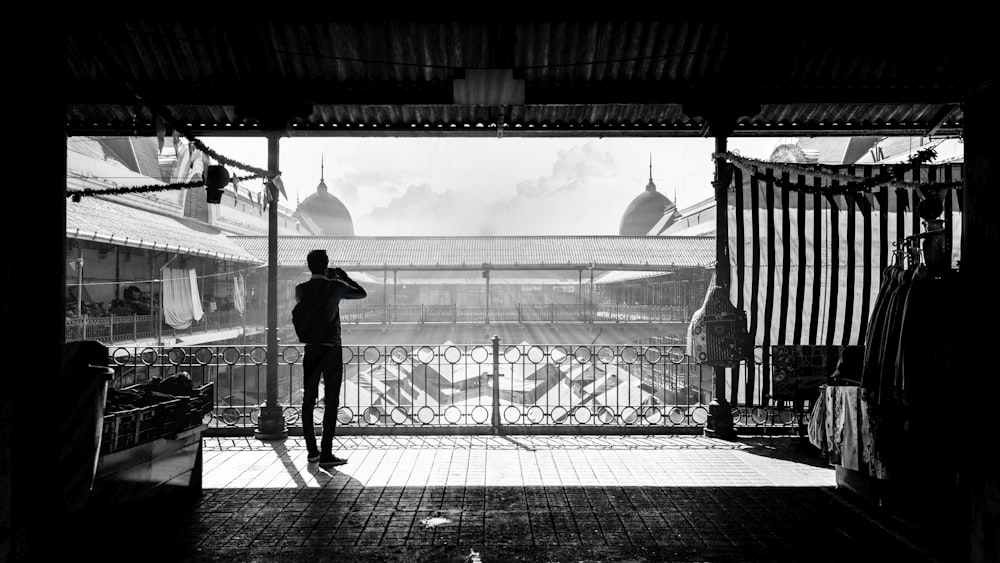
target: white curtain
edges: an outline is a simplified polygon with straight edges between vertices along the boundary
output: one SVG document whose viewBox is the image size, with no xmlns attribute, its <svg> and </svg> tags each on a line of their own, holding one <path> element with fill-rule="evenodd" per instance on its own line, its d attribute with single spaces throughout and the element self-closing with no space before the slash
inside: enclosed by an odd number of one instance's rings
<svg viewBox="0 0 1000 563">
<path fill-rule="evenodd" d="M 164 319 L 167 324 L 176 329 L 186 329 L 194 322 L 200 320 L 204 314 L 198 289 L 195 269 L 163 268 L 163 303 Z"/>
<path fill-rule="evenodd" d="M 245 301 L 245 281 L 241 273 L 233 278 L 234 290 L 233 296 L 235 308 L 241 315 L 244 313 Z"/>
</svg>

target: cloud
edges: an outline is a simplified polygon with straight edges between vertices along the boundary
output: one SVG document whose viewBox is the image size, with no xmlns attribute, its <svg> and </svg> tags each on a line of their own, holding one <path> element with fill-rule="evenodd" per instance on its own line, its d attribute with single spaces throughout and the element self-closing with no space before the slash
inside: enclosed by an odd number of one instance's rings
<svg viewBox="0 0 1000 563">
<path fill-rule="evenodd" d="M 553 235 L 576 234 L 616 234 L 624 205 L 609 204 L 619 190 L 641 191 L 642 186 L 623 186 L 613 154 L 593 142 L 558 151 L 549 175 L 518 182 L 510 197 L 490 197 L 481 190 L 434 189 L 429 183 L 413 184 L 383 205 L 375 206 L 368 215 L 357 219 L 357 233 L 364 235 L 429 235 L 452 236 L 475 235 Z"/>
</svg>

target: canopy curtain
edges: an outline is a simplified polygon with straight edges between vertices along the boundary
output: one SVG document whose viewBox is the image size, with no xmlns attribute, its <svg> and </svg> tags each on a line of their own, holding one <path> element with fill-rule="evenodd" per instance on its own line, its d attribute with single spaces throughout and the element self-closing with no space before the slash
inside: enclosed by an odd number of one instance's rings
<svg viewBox="0 0 1000 563">
<path fill-rule="evenodd" d="M 165 322 L 170 326 L 176 329 L 185 329 L 190 327 L 193 322 L 200 321 L 204 314 L 197 284 L 197 278 L 195 269 L 163 268 L 162 282 L 163 286 L 163 309 Z"/>
<path fill-rule="evenodd" d="M 924 195 L 920 189 L 876 186 L 869 192 L 838 193 L 836 182 L 823 189 L 822 172 L 869 178 L 879 177 L 880 165 L 816 166 L 816 175 L 792 174 L 780 162 L 770 166 L 734 167 L 728 209 L 729 248 L 731 272 L 730 297 L 736 307 L 747 311 L 750 334 L 758 348 L 758 362 L 772 345 L 817 345 L 840 346 L 863 344 L 868 321 L 878 293 L 883 270 L 890 266 L 895 241 L 922 231 L 921 219 L 913 211 Z M 956 268 L 960 257 L 961 209 L 961 188 L 934 188 L 943 200 L 946 236 L 951 245 L 952 266 Z M 908 183 L 949 183 L 962 181 L 963 165 L 950 163 L 939 165 L 913 165 L 903 180 Z"/>
</svg>

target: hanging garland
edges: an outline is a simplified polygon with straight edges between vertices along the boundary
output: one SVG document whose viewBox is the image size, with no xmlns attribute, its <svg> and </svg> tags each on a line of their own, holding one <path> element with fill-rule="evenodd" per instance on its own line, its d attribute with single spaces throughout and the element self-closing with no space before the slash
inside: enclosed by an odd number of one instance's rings
<svg viewBox="0 0 1000 563">
<path fill-rule="evenodd" d="M 117 195 L 133 193 L 145 193 L 204 187 L 207 183 L 203 180 L 189 182 L 161 185 L 147 185 L 101 189 L 92 189 L 88 188 L 84 189 L 67 191 L 66 196 L 75 202 L 79 202 L 83 196 L 108 195 Z M 255 174 L 239 177 L 233 177 L 232 182 L 235 186 L 235 183 L 255 179 L 266 178 L 266 175 Z"/>
<path fill-rule="evenodd" d="M 714 159 L 726 159 L 748 174 L 756 174 L 759 168 L 768 168 L 795 175 L 820 176 L 828 185 L 820 187 L 773 178 L 775 185 L 782 188 L 810 193 L 820 193 L 834 195 L 854 193 L 870 193 L 875 187 L 884 187 L 896 189 L 949 189 L 963 186 L 961 181 L 920 183 L 905 181 L 905 173 L 914 167 L 933 160 L 937 154 L 933 147 L 919 151 L 904 163 L 881 165 L 879 175 L 866 178 L 859 177 L 832 171 L 821 165 L 812 167 L 793 163 L 773 162 L 747 158 L 731 152 L 713 154 Z M 829 186 L 835 181 L 842 184 L 835 187 Z"/>
<path fill-rule="evenodd" d="M 147 101 L 145 103 L 151 110 L 157 119 L 165 122 L 175 133 L 179 133 L 200 151 L 208 155 L 217 162 L 254 174 L 254 177 L 268 178 L 267 184 L 272 185 L 280 191 L 281 195 L 288 199 L 281 178 L 281 172 L 277 170 L 271 171 L 255 167 L 229 158 L 221 155 L 206 145 L 185 127 L 174 119 L 169 109 Z M 137 101 L 142 101 L 142 97 L 133 91 Z M 161 129 L 157 125 L 157 135 L 161 135 Z"/>
</svg>

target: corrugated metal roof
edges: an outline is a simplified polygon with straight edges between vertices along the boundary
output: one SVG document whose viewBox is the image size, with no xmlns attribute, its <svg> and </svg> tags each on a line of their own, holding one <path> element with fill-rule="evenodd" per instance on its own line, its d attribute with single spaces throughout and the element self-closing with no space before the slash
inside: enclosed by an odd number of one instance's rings
<svg viewBox="0 0 1000 563">
<path fill-rule="evenodd" d="M 559 236 L 411 237 L 286 237 L 278 237 L 278 262 L 280 266 L 303 267 L 309 250 L 320 248 L 326 249 L 331 263 L 349 270 L 482 270 L 486 264 L 491 269 L 587 269 L 592 266 L 599 270 L 668 270 L 685 267 L 701 267 L 715 262 L 715 247 L 713 239 L 673 237 Z M 266 259 L 268 239 L 263 236 L 232 236 L 231 241 L 262 259 Z"/>
<path fill-rule="evenodd" d="M 67 202 L 66 207 L 67 238 L 89 240 L 137 248 L 155 249 L 189 255 L 215 258 L 250 264 L 261 264 L 265 262 L 231 241 L 217 229 L 200 225 L 192 220 L 164 215 L 126 205 L 109 202 L 97 197 L 86 197 L 77 202 Z"/>
<path fill-rule="evenodd" d="M 663 272 L 628 271 L 612 271 L 595 280 L 594 284 L 608 284 L 650 278 L 663 275 Z"/>
<path fill-rule="evenodd" d="M 897 10 L 888 23 L 873 15 L 851 21 L 784 16 L 771 12 L 735 17 L 728 13 L 681 18 L 644 9 L 639 17 L 573 14 L 544 17 L 534 5 L 525 15 L 538 21 L 513 20 L 497 13 L 481 20 L 423 7 L 411 18 L 398 14 L 387 20 L 381 8 L 355 19 L 345 12 L 336 20 L 320 14 L 282 19 L 278 8 L 273 19 L 172 18 L 161 11 L 151 18 L 106 14 L 83 19 L 67 31 L 67 80 L 59 89 L 67 104 L 67 124 L 72 134 L 149 134 L 156 129 L 151 102 L 168 108 L 174 118 L 200 134 L 247 134 L 276 126 L 264 122 L 266 111 L 281 111 L 297 135 L 451 134 L 514 135 L 703 135 L 706 111 L 723 106 L 746 108 L 736 119 L 736 135 L 911 133 L 935 128 L 939 135 L 962 131 L 962 96 L 996 75 L 974 55 L 988 50 L 990 36 L 969 28 L 983 24 L 970 17 L 959 26 L 935 26 L 930 49 L 888 49 L 877 46 L 912 44 L 913 33 Z M 513 69 L 513 80 L 523 81 L 524 101 L 489 105 L 455 104 L 454 83 L 473 69 Z M 492 82 L 462 82 L 472 100 L 496 94 Z"/>
</svg>

